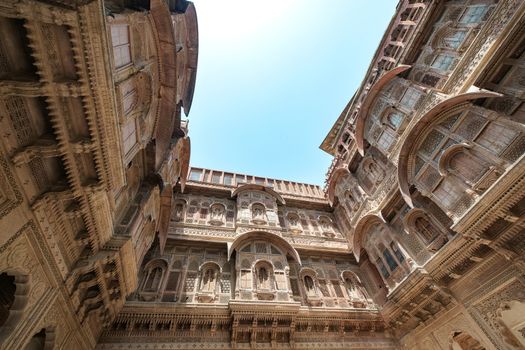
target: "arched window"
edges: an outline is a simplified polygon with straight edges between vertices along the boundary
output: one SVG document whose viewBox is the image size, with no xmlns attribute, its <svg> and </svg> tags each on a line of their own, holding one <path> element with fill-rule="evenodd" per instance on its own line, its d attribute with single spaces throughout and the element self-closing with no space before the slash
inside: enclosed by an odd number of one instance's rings
<svg viewBox="0 0 525 350">
<path fill-rule="evenodd" d="M 357 292 L 357 287 L 355 284 L 355 283 L 351 277 L 347 276 L 345 279 L 345 283 L 349 297 L 351 298 L 355 298 L 358 297 Z"/>
<path fill-rule="evenodd" d="M 9 314 L 15 300 L 15 294 L 16 288 L 15 281 L 15 277 L 7 274 L 8 273 L 2 273 L 0 276 L 0 327 L 5 324 L 9 316 Z"/>
<path fill-rule="evenodd" d="M 452 173 L 456 175 L 462 179 L 469 184 L 474 184 L 486 171 L 488 167 L 483 160 L 474 156 L 470 151 L 463 149 L 450 156 L 447 160 L 448 165 L 447 170 Z"/>
<path fill-rule="evenodd" d="M 353 211 L 357 209 L 359 205 L 359 203 L 356 198 L 353 194 L 351 190 L 347 190 L 346 192 L 345 190 L 345 198 L 347 202 L 348 208 L 351 210 L 349 211 Z"/>
<path fill-rule="evenodd" d="M 39 332 L 34 335 L 33 336 L 29 341 L 25 347 L 24 350 L 40 350 L 51 349 L 53 346 L 53 340 L 54 336 L 52 331 L 52 335 L 47 333 L 45 328 Z"/>
<path fill-rule="evenodd" d="M 212 225 L 223 225 L 225 221 L 225 209 L 224 205 L 216 203 L 211 206 L 210 211 L 210 218 L 209 223 Z"/>
<path fill-rule="evenodd" d="M 325 231 L 329 231 L 333 228 L 332 227 L 330 220 L 324 217 L 321 217 L 319 221 L 320 221 L 321 228 Z"/>
<path fill-rule="evenodd" d="M 150 291 L 156 291 L 160 283 L 162 276 L 163 271 L 161 267 L 157 267 L 150 271 L 148 278 L 145 285 L 145 290 Z"/>
<path fill-rule="evenodd" d="M 146 272 L 145 279 L 142 289 L 142 291 L 147 293 L 150 292 L 158 292 L 161 286 L 165 271 L 167 271 L 168 266 L 166 261 L 162 259 L 154 259 L 146 264 L 145 267 Z"/>
<path fill-rule="evenodd" d="M 260 267 L 258 271 L 258 273 L 259 283 L 261 287 L 268 287 L 267 283 L 269 282 L 269 277 L 268 272 L 265 267 Z"/>
<path fill-rule="evenodd" d="M 261 300 L 274 300 L 275 296 L 276 289 L 274 272 L 273 271 L 273 266 L 269 262 L 265 261 L 259 261 L 255 266 L 255 277 L 257 297 Z"/>
<path fill-rule="evenodd" d="M 363 287 L 358 277 L 352 272 L 346 270 L 343 274 L 345 285 L 350 299 L 366 299 L 366 295 Z"/>
<path fill-rule="evenodd" d="M 295 233 L 298 233 L 302 231 L 302 229 L 299 216 L 298 215 L 294 213 L 290 213 L 287 217 L 291 231 Z"/>
<path fill-rule="evenodd" d="M 173 221 L 178 222 L 180 222 L 184 220 L 184 213 L 185 203 L 182 201 L 176 201 L 173 208 L 173 213 L 172 217 Z"/>
<path fill-rule="evenodd" d="M 204 292 L 214 292 L 215 290 L 216 283 L 217 279 L 217 271 L 210 267 L 204 271 L 203 276 L 201 282 L 201 286 L 200 290 Z"/>
<path fill-rule="evenodd" d="M 200 273 L 200 282 L 198 286 L 198 291 L 196 295 L 197 301 L 207 303 L 213 302 L 217 299 L 217 295 L 216 295 L 219 290 L 219 281 L 221 277 L 221 271 L 219 266 L 214 262 L 207 262 L 199 267 Z"/>
<path fill-rule="evenodd" d="M 395 111 L 397 112 L 393 112 L 388 115 L 387 120 L 391 127 L 395 130 L 399 129 L 403 121 L 404 117 L 402 113 Z"/>
<path fill-rule="evenodd" d="M 464 332 L 455 332 L 452 337 L 450 346 L 452 350 L 485 350 L 485 348 L 475 339 L 469 334 Z"/>
<path fill-rule="evenodd" d="M 452 49 L 458 49 L 461 45 L 465 38 L 467 33 L 466 31 L 456 31 L 444 37 L 443 40 L 445 47 Z"/>
<path fill-rule="evenodd" d="M 416 231 L 420 236 L 427 244 L 431 242 L 436 236 L 438 233 L 434 226 L 429 220 L 422 216 L 420 216 L 415 219 L 414 223 Z"/>
<path fill-rule="evenodd" d="M 264 205 L 259 203 L 254 203 L 252 206 L 252 220 L 257 223 L 264 223 L 267 221 L 266 214 L 266 209 Z"/>
<path fill-rule="evenodd" d="M 365 165 L 365 170 L 367 170 L 370 176 L 370 179 L 375 183 L 377 183 L 382 180 L 384 176 L 384 172 L 382 168 L 378 165 L 374 159 L 370 158 L 369 158 Z"/>
<path fill-rule="evenodd" d="M 304 284 L 307 296 L 308 296 L 312 297 L 317 296 L 316 288 L 315 287 L 314 280 L 308 275 L 307 274 L 304 278 Z"/>
</svg>

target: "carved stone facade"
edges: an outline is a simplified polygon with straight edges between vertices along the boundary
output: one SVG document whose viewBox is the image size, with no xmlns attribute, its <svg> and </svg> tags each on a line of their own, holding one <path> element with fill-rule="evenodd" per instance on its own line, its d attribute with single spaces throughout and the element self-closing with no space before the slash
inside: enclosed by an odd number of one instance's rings
<svg viewBox="0 0 525 350">
<path fill-rule="evenodd" d="M 525 349 L 525 338 L 522 330 L 525 325 L 524 309 L 525 272 L 523 259 L 525 182 L 524 93 L 525 2 L 521 1 L 470 1 L 401 1 L 369 69 L 363 84 L 343 112 L 320 147 L 334 156 L 327 178 L 326 190 L 338 223 L 343 227 L 359 266 L 375 272 L 385 287 L 382 293 L 369 290 L 385 321 L 403 349 Z"/>
<path fill-rule="evenodd" d="M 189 166 L 190 149 L 187 122 L 195 84 L 198 48 L 197 21 L 194 4 L 184 0 L 85 0 L 67 1 L 5 0 L 0 5 L 0 32 L 5 39 L 0 44 L 0 349 L 220 349 L 425 349 L 438 350 L 525 349 L 525 34 L 525 2 L 521 0 L 401 0 L 362 83 L 320 146 L 335 158 L 327 174 L 326 187 Z"/>
<path fill-rule="evenodd" d="M 162 1 L 28 1 L 6 0 L 0 6 L 0 129 L 0 165 L 0 292 L 2 304 L 0 319 L 0 349 L 94 349 L 101 333 L 120 312 L 126 300 L 138 287 L 138 270 L 155 237 L 163 237 L 162 218 L 171 214 L 171 187 L 184 184 L 189 167 L 189 145 L 186 122 L 181 120 L 181 111 L 189 112 L 195 76 L 197 45 L 196 15 L 192 4 L 184 1 L 169 3 Z M 164 201 L 166 189 L 170 195 Z"/>
</svg>

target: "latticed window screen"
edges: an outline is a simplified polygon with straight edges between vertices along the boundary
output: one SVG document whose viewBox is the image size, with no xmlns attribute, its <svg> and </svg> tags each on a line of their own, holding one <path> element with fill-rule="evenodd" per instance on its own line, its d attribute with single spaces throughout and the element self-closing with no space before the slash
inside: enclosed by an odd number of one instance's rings
<svg viewBox="0 0 525 350">
<path fill-rule="evenodd" d="M 120 68 L 130 63 L 131 63 L 131 58 L 129 34 L 129 29 L 128 25 L 111 25 L 111 33 L 113 49 L 115 67 Z"/>
<path fill-rule="evenodd" d="M 224 180 L 223 180 L 225 185 L 232 185 L 233 181 L 233 175 L 231 174 L 224 174 Z"/>
<path fill-rule="evenodd" d="M 221 288 L 221 292 L 224 293 L 230 293 L 231 289 L 230 275 L 229 274 L 225 274 L 221 276 L 220 286 Z"/>
<path fill-rule="evenodd" d="M 431 65 L 432 67 L 440 70 L 445 71 L 449 70 L 454 60 L 454 57 L 444 54 L 438 54 L 434 59 Z"/>
<path fill-rule="evenodd" d="M 135 121 L 133 118 L 129 118 L 123 126 L 122 129 L 123 140 L 124 150 L 124 154 L 127 154 L 135 144 L 137 140 L 136 135 L 136 130 Z"/>
<path fill-rule="evenodd" d="M 439 173 L 435 168 L 431 167 L 427 167 L 425 171 L 419 176 L 419 180 L 418 182 L 425 188 L 430 191 L 431 190 L 436 186 L 441 177 Z"/>
<path fill-rule="evenodd" d="M 418 91 L 412 88 L 408 88 L 403 96 L 403 97 L 400 102 L 402 105 L 406 107 L 411 109 L 414 108 L 418 101 L 421 95 Z"/>
<path fill-rule="evenodd" d="M 398 129 L 400 126 L 403 120 L 403 115 L 399 112 L 394 112 L 389 115 L 388 118 L 389 123 L 396 129 Z"/>
<path fill-rule="evenodd" d="M 440 77 L 435 75 L 430 74 L 426 74 L 421 78 L 421 82 L 426 85 L 428 86 L 435 87 L 437 86 L 440 80 Z"/>
<path fill-rule="evenodd" d="M 251 277 L 252 275 L 251 270 L 241 270 L 241 288 L 248 289 L 252 288 L 252 284 L 251 281 L 252 281 Z"/>
<path fill-rule="evenodd" d="M 449 117 L 439 124 L 439 125 L 448 130 L 452 129 L 452 128 L 459 118 L 461 114 L 461 113 L 457 114 L 456 114 L 450 117 Z"/>
<path fill-rule="evenodd" d="M 468 113 L 466 117 L 462 120 L 455 133 L 456 134 L 467 140 L 473 140 L 474 138 L 479 132 L 485 124 L 486 120 L 482 117 L 473 113 Z"/>
<path fill-rule="evenodd" d="M 340 285 L 338 281 L 332 281 L 332 283 L 335 293 L 338 298 L 343 298 L 344 296 L 343 292 Z"/>
<path fill-rule="evenodd" d="M 466 32 L 464 31 L 457 31 L 452 34 L 444 38 L 445 45 L 450 48 L 457 49 L 461 44 L 465 38 L 466 36 Z"/>
<path fill-rule="evenodd" d="M 169 291 L 174 291 L 177 289 L 178 279 L 179 281 L 180 272 L 178 271 L 173 271 L 175 272 L 170 272 L 166 286 L 166 290 Z"/>
<path fill-rule="evenodd" d="M 441 182 L 439 186 L 435 189 L 434 194 L 438 199 L 441 204 L 448 208 L 452 208 L 459 198 L 463 190 L 456 185 L 451 180 L 447 178 L 447 179 Z"/>
<path fill-rule="evenodd" d="M 472 24 L 481 22 L 487 10 L 488 9 L 486 5 L 478 5 L 476 6 L 472 6 L 467 8 L 460 20 L 460 23 L 467 24 Z"/>
<path fill-rule="evenodd" d="M 38 189 L 38 190 L 43 191 L 48 188 L 50 183 L 45 168 L 42 158 L 33 158 L 28 164 Z"/>
<path fill-rule="evenodd" d="M 525 153 L 525 136 L 520 136 L 513 142 L 511 146 L 509 146 L 502 156 L 506 161 L 512 162 L 516 161 L 521 155 Z"/>
<path fill-rule="evenodd" d="M 193 292 L 195 288 L 195 282 L 197 277 L 197 273 L 191 272 L 190 271 L 187 275 L 185 283 L 185 289 L 184 287 L 185 292 Z"/>
<path fill-rule="evenodd" d="M 432 130 L 426 138 L 419 150 L 420 153 L 429 156 L 434 152 L 439 145 L 442 140 L 443 140 L 444 136 L 443 134 L 435 130 Z"/>
<path fill-rule="evenodd" d="M 298 296 L 300 295 L 298 283 L 298 280 L 294 278 L 295 279 L 290 279 L 291 289 L 292 289 L 292 293 L 294 296 Z"/>
<path fill-rule="evenodd" d="M 415 165 L 414 174 L 418 174 L 421 169 L 425 163 L 425 162 L 421 157 L 417 156 L 415 161 Z"/>
<path fill-rule="evenodd" d="M 217 184 L 219 184 L 221 179 L 221 173 L 217 172 L 214 171 L 212 174 L 211 182 Z"/>
<path fill-rule="evenodd" d="M 507 148 L 518 134 L 518 132 L 507 127 L 492 122 L 486 127 L 477 139 L 476 142 L 483 146 L 487 149 L 496 154 L 499 154 Z"/>
<path fill-rule="evenodd" d="M 323 296 L 325 297 L 329 297 L 331 296 L 327 286 L 327 284 L 325 280 L 319 280 L 319 287 Z"/>
<path fill-rule="evenodd" d="M 11 121 L 15 130 L 19 146 L 24 146 L 28 144 L 32 140 L 34 133 L 32 128 L 32 124 L 29 120 L 27 111 L 26 110 L 26 104 L 23 98 L 18 96 L 14 96 L 5 99 L 5 104 L 8 112 L 10 116 Z"/>
<path fill-rule="evenodd" d="M 379 148 L 383 149 L 384 150 L 389 150 L 395 140 L 395 136 L 390 129 L 391 128 L 385 128 L 382 133 L 377 142 Z"/>
<path fill-rule="evenodd" d="M 255 243 L 256 253 L 267 253 L 267 247 L 266 243 Z"/>
</svg>

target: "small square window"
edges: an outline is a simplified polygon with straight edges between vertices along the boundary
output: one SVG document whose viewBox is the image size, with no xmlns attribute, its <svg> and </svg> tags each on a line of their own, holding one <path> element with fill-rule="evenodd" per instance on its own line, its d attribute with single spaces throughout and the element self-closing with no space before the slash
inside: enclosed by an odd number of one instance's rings
<svg viewBox="0 0 525 350">
<path fill-rule="evenodd" d="M 420 97 L 420 93 L 416 90 L 411 88 L 408 88 L 402 98 L 400 102 L 401 104 L 402 105 L 410 109 L 414 108 L 417 103 L 418 102 Z"/>
<path fill-rule="evenodd" d="M 440 54 L 438 55 L 437 55 L 432 63 L 432 67 L 440 70 L 445 71 L 449 70 L 452 63 L 454 59 L 453 57 L 449 55 Z"/>
<path fill-rule="evenodd" d="M 223 180 L 225 185 L 232 185 L 233 181 L 233 175 L 231 174 L 224 174 L 224 180 Z"/>
<path fill-rule="evenodd" d="M 458 31 L 449 36 L 444 38 L 445 45 L 450 48 L 457 49 L 461 45 L 464 40 L 466 36 L 466 32 L 464 31 Z"/>
<path fill-rule="evenodd" d="M 196 170 L 192 169 L 189 177 L 190 181 L 200 181 L 201 175 L 202 175 L 202 171 L 200 170 Z"/>
<path fill-rule="evenodd" d="M 221 183 L 220 179 L 221 181 L 221 173 L 217 172 L 213 172 L 212 175 L 212 177 L 211 182 L 215 184 L 219 184 Z"/>
</svg>

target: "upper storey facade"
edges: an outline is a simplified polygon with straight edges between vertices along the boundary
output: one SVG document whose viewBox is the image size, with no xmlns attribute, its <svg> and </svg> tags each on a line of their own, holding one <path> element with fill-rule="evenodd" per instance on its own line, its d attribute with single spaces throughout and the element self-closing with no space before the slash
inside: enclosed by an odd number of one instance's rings
<svg viewBox="0 0 525 350">
<path fill-rule="evenodd" d="M 170 224 L 169 237 L 175 238 L 186 237 L 190 239 L 213 239 L 226 242 L 231 241 L 243 233 L 254 231 L 266 231 L 283 237 L 295 246 L 310 249 L 321 249 L 348 252 L 348 243 L 336 223 L 330 206 L 319 186 L 286 181 L 198 168 L 191 168 L 183 193 L 174 195 L 174 204 Z"/>
</svg>

